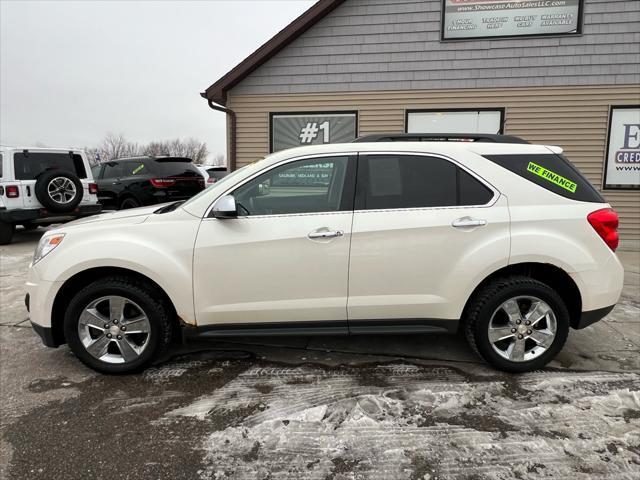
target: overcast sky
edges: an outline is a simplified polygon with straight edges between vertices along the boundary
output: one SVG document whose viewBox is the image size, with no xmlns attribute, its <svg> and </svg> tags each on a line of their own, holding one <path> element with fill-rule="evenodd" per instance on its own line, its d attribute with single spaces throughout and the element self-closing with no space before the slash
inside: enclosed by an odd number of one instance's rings
<svg viewBox="0 0 640 480">
<path fill-rule="evenodd" d="M 193 137 L 206 141 L 212 154 L 225 153 L 225 114 L 210 110 L 199 94 L 215 81 L 313 4 L 313 0 L 201 1 L 45 1 L 41 2 L 0 0 L 0 143 L 7 145 L 32 145 L 38 142 L 50 147 L 95 146 L 107 132 L 122 133 L 131 140 L 142 143 L 154 140 Z"/>
</svg>

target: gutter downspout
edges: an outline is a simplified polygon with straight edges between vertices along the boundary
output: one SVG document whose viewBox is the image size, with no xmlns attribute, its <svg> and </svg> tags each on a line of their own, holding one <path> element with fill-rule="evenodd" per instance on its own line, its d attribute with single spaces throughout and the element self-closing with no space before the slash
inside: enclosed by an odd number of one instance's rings
<svg viewBox="0 0 640 480">
<path fill-rule="evenodd" d="M 229 157 L 228 168 L 230 172 L 237 170 L 236 169 L 236 113 L 232 110 L 228 108 L 218 105 L 214 104 L 212 100 L 207 99 L 208 104 L 210 108 L 214 110 L 223 112 L 227 114 L 229 118 L 230 122 L 229 129 L 230 127 L 229 136 Z"/>
</svg>

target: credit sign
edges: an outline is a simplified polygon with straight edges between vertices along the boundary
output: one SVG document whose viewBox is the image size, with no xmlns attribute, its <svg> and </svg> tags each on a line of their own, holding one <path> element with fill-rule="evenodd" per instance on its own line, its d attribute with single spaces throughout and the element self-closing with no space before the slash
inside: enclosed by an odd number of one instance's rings
<svg viewBox="0 0 640 480">
<path fill-rule="evenodd" d="M 611 189 L 626 189 L 640 188 L 640 106 L 615 106 L 611 108 L 609 124 L 607 156 L 605 160 L 604 188 Z"/>
</svg>

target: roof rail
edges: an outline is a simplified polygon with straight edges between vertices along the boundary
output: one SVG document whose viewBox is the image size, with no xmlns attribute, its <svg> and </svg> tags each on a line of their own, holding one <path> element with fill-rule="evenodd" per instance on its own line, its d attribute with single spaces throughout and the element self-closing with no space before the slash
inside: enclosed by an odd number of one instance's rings
<svg viewBox="0 0 640 480">
<path fill-rule="evenodd" d="M 388 133 L 386 134 L 376 134 L 366 135 L 358 138 L 352 141 L 356 143 L 373 142 L 420 142 L 424 141 L 441 142 L 474 142 L 497 143 L 524 144 L 530 144 L 525 140 L 514 136 L 494 134 L 483 134 L 471 133 L 467 134 L 433 133 Z"/>
</svg>

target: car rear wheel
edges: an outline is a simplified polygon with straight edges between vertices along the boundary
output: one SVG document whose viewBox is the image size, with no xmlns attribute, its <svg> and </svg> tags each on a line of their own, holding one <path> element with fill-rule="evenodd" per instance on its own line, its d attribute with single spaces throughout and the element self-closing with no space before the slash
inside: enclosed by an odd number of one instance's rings
<svg viewBox="0 0 640 480">
<path fill-rule="evenodd" d="M 11 243 L 12 238 L 15 230 L 15 225 L 13 224 L 0 221 L 0 245 L 5 245 Z"/>
<path fill-rule="evenodd" d="M 121 210 L 126 209 L 136 208 L 141 206 L 139 202 L 134 198 L 130 197 L 127 197 L 121 201 L 119 209 Z"/>
<path fill-rule="evenodd" d="M 65 337 L 72 351 L 89 367 L 104 373 L 130 373 L 144 369 L 168 349 L 170 344 L 173 330 L 171 309 L 159 297 L 158 292 L 145 284 L 121 277 L 113 277 L 97 281 L 84 288 L 73 297 L 66 312 L 64 323 Z"/>
<path fill-rule="evenodd" d="M 524 372 L 541 368 L 554 358 L 564 345 L 569 332 L 569 314 L 565 304 L 555 291 L 543 283 L 530 278 L 516 276 L 494 281 L 485 286 L 470 302 L 465 321 L 465 333 L 469 343 L 479 356 L 498 369 L 510 372 Z"/>
</svg>

